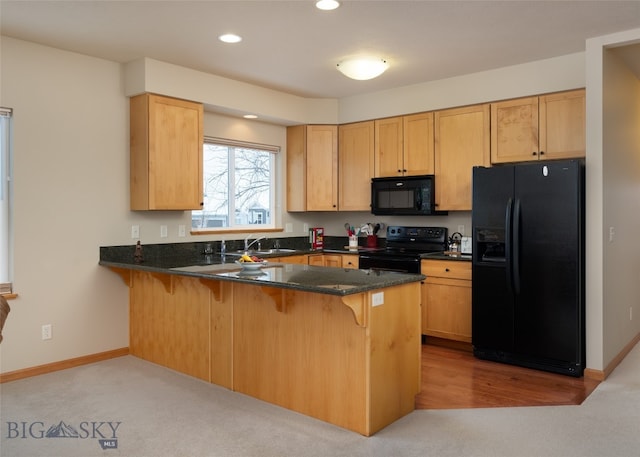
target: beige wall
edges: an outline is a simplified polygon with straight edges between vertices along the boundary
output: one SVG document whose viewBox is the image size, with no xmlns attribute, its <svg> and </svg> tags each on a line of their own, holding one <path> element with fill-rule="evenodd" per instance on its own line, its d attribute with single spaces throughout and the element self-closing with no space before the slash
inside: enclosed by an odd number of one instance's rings
<svg viewBox="0 0 640 457">
<path fill-rule="evenodd" d="M 127 346 L 128 342 L 127 289 L 119 277 L 97 265 L 100 245 L 131 244 L 130 225 L 139 224 L 143 243 L 191 241 L 194 237 L 177 238 L 177 225 L 190 223 L 188 212 L 130 212 L 128 206 L 128 91 L 147 90 L 204 101 L 208 109 L 229 113 L 254 106 L 273 123 L 250 122 L 208 112 L 205 116 L 205 134 L 280 145 L 285 150 L 285 128 L 279 124 L 314 122 L 345 122 L 584 86 L 584 54 L 579 54 L 437 82 L 343 100 L 302 100 L 240 84 L 241 94 L 235 82 L 154 61 L 144 61 L 128 66 L 3 37 L 1 47 L 0 105 L 14 108 L 15 260 L 14 285 L 20 297 L 13 302 L 0 351 L 1 373 Z M 328 235 L 343 235 L 342 225 L 346 221 L 356 224 L 371 220 L 370 213 L 329 214 L 283 214 L 282 223 L 290 222 L 295 226 L 292 235 L 302 236 L 302 224 L 326 227 Z M 453 231 L 462 223 L 470 231 L 470 213 L 431 218 L 375 218 L 388 223 L 447 226 Z M 53 324 L 53 340 L 40 340 L 40 326 Z M 159 239 L 159 224 L 169 225 L 169 238 Z M 165 69 L 170 78 L 160 76 Z M 220 239 L 212 236 L 197 239 Z"/>
<path fill-rule="evenodd" d="M 640 226 L 640 81 L 612 49 L 604 48 L 603 81 L 603 179 L 604 183 L 603 208 L 603 223 L 605 238 L 603 254 L 604 282 L 603 320 L 604 338 L 603 358 L 605 362 L 610 361 L 640 330 L 640 262 L 640 244 L 636 241 Z M 613 242 L 609 237 L 609 228 L 614 230 Z"/>
<path fill-rule="evenodd" d="M 638 314 L 640 246 L 632 240 L 638 228 L 638 180 L 640 176 L 638 166 L 638 81 L 619 58 L 606 49 L 640 42 L 640 28 L 628 31 L 591 39 L 586 41 L 587 133 L 587 153 L 586 176 L 587 189 L 586 240 L 586 303 L 587 367 L 598 370 L 606 370 L 625 346 L 640 334 L 640 322 Z M 609 227 L 614 227 L 614 242 L 609 242 Z M 629 319 L 629 306 L 633 307 L 633 320 Z"/>
</svg>

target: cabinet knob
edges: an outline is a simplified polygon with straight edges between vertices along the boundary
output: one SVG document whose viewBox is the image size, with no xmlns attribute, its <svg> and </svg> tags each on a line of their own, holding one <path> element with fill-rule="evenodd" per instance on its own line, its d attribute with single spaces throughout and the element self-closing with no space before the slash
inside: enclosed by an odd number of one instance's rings
<svg viewBox="0 0 640 457">
<path fill-rule="evenodd" d="M 449 272 L 450 271 L 449 268 L 445 268 L 445 272 Z"/>
<path fill-rule="evenodd" d="M 544 155 L 544 151 L 540 151 L 540 155 Z"/>
<path fill-rule="evenodd" d="M 537 154 L 537 152 L 535 151 L 531 154 L 534 156 L 538 155 Z"/>
</svg>

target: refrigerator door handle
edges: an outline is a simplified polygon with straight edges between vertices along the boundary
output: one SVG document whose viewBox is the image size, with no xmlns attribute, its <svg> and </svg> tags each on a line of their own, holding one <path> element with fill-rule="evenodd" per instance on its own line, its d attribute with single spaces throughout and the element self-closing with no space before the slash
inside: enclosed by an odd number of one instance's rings
<svg viewBox="0 0 640 457">
<path fill-rule="evenodd" d="M 512 230 L 513 228 L 512 239 L 513 244 L 512 247 L 512 273 L 514 293 L 519 295 L 521 282 L 520 273 L 520 243 L 519 239 L 520 235 L 520 220 L 521 204 L 519 199 L 516 199 L 514 205 Z"/>
<path fill-rule="evenodd" d="M 513 209 L 513 199 L 509 198 L 506 206 L 505 217 L 505 245 L 506 275 L 506 283 L 508 292 L 513 294 L 513 263 L 512 259 L 513 257 L 512 253 Z"/>
</svg>

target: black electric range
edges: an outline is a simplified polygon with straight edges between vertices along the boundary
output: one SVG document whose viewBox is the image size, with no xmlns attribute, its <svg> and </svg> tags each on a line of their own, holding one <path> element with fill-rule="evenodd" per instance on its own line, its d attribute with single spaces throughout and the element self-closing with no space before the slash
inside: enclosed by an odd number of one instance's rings
<svg viewBox="0 0 640 457">
<path fill-rule="evenodd" d="M 411 273 L 420 273 L 420 262 L 422 254 L 445 251 L 447 247 L 448 229 L 444 227 L 422 227 L 388 226 L 386 233 L 386 248 L 362 251 L 359 255 L 359 269 L 387 270 Z"/>
</svg>

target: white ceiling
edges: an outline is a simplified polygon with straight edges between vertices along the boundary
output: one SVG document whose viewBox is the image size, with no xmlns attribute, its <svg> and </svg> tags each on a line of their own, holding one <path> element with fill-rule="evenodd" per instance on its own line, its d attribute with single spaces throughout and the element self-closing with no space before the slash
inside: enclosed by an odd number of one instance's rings
<svg viewBox="0 0 640 457">
<path fill-rule="evenodd" d="M 640 27 L 640 1 L 525 1 L 418 1 L 344 1 L 338 10 L 325 12 L 314 8 L 315 0 L 277 1 L 212 0 L 188 1 L 66 1 L 0 0 L 0 28 L 3 35 L 123 63 L 146 57 L 301 96 L 339 98 L 455 76 L 583 51 L 588 38 Z M 381 77 L 368 81 L 351 81 L 336 70 L 336 64 L 345 57 L 365 52 L 372 53 L 388 60 L 391 67 Z M 623 58 L 640 69 L 640 44 L 621 52 Z M 216 37 L 227 32 L 237 33 L 245 39 L 238 45 L 224 45 Z"/>
</svg>

